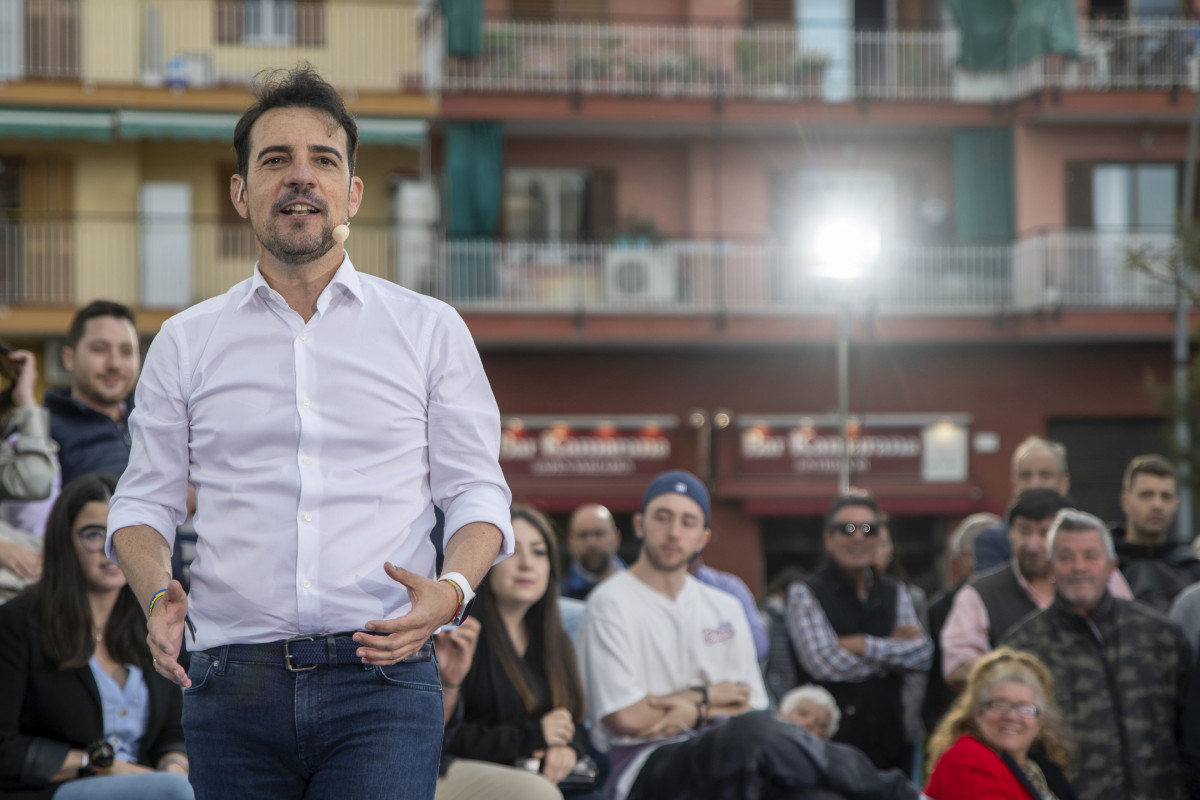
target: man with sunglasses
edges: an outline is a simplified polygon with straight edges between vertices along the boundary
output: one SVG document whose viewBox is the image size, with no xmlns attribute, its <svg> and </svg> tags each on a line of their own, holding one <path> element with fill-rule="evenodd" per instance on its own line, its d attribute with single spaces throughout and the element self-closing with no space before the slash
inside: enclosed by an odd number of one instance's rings
<svg viewBox="0 0 1200 800">
<path fill-rule="evenodd" d="M 919 624 L 908 592 L 897 580 L 877 572 L 872 566 L 878 544 L 879 511 L 874 499 L 866 493 L 850 493 L 836 498 L 827 514 L 823 539 L 827 555 L 825 563 L 806 581 L 793 584 L 788 593 L 788 632 L 801 664 L 815 682 L 832 692 L 844 714 L 835 740 L 853 745 L 868 755 L 878 768 L 897 767 L 907 772 L 911 769 L 913 743 L 905 740 L 902 701 L 903 675 L 909 671 L 925 671 L 930 667 L 933 643 Z"/>
<path fill-rule="evenodd" d="M 1192 655 L 1181 630 L 1161 614 L 1141 603 L 1113 597 L 1107 584 L 1116 566 L 1114 542 L 1106 525 L 1096 516 L 1065 508 L 1053 519 L 1048 538 L 1050 573 L 1056 593 L 1052 604 L 1017 625 L 1002 644 L 1035 654 L 1054 675 L 1056 701 L 1074 745 L 1069 772 L 1080 800 L 1182 800 L 1187 797 L 1179 738 L 1185 694 L 1193 664 Z"/>
</svg>

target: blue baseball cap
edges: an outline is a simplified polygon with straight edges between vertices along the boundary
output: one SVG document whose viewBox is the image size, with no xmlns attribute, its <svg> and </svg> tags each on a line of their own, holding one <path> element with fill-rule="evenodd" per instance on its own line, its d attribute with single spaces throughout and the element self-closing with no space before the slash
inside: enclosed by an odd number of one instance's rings
<svg viewBox="0 0 1200 800">
<path fill-rule="evenodd" d="M 710 509 L 710 500 L 708 491 L 698 477 L 691 473 L 683 470 L 672 470 L 660 474 L 653 479 L 643 495 L 641 507 L 643 512 L 654 499 L 662 494 L 673 493 L 687 496 L 698 504 L 703 512 L 705 526 L 709 527 Z"/>
</svg>

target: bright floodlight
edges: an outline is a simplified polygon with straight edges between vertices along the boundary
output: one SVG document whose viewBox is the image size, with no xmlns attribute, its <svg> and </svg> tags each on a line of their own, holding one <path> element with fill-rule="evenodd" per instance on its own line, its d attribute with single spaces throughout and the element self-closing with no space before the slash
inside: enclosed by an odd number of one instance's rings
<svg viewBox="0 0 1200 800">
<path fill-rule="evenodd" d="M 834 278 L 851 279 L 859 277 L 878 256 L 880 251 L 880 237 L 877 229 L 860 221 L 848 218 L 831 219 L 818 228 L 813 243 L 813 250 L 816 260 L 816 270 L 819 274 Z"/>
</svg>

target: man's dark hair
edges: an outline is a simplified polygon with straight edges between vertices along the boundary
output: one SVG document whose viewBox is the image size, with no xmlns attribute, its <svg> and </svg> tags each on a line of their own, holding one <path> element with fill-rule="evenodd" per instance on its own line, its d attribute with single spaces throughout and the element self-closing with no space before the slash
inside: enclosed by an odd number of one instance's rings
<svg viewBox="0 0 1200 800">
<path fill-rule="evenodd" d="M 1176 471 L 1172 464 L 1163 456 L 1156 454 L 1148 454 L 1135 457 L 1128 465 L 1125 471 L 1123 481 L 1123 488 L 1127 491 L 1131 489 L 1136 476 L 1143 474 L 1164 478 L 1177 479 Z"/>
<path fill-rule="evenodd" d="M 311 65 L 304 63 L 291 70 L 278 69 L 260 72 L 255 78 L 255 103 L 246 110 L 235 127 L 234 144 L 237 156 L 239 174 L 246 179 L 250 157 L 250 132 L 255 122 L 267 111 L 279 108 L 307 108 L 324 112 L 339 126 L 345 130 L 347 146 L 346 156 L 350 175 L 354 175 L 358 137 L 356 124 L 337 91 L 314 70 Z"/>
<path fill-rule="evenodd" d="M 96 300 L 79 310 L 72 319 L 66 338 L 65 346 L 75 349 L 83 336 L 88 322 L 93 318 L 110 317 L 127 320 L 136 327 L 136 322 L 132 312 L 127 306 L 113 301 L 101 300 Z"/>
<path fill-rule="evenodd" d="M 1022 492 L 1010 503 L 1006 516 L 1007 522 L 1012 525 L 1016 517 L 1021 517 L 1037 521 L 1052 517 L 1061 509 L 1071 507 L 1072 503 L 1069 499 L 1054 489 L 1046 488 L 1031 488 Z"/>
<path fill-rule="evenodd" d="M 856 491 L 852 490 L 835 498 L 828 511 L 824 522 L 826 529 L 832 524 L 835 516 L 841 509 L 854 506 L 868 508 L 875 514 L 878 520 L 880 511 L 873 495 L 864 491 Z"/>
</svg>

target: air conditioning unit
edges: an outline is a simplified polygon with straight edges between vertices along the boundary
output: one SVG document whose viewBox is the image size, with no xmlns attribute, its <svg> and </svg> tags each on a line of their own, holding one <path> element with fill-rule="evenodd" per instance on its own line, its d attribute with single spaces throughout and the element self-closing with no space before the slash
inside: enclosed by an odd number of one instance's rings
<svg viewBox="0 0 1200 800">
<path fill-rule="evenodd" d="M 608 253 L 605 260 L 606 295 L 609 301 L 673 302 L 679 298 L 679 280 L 677 264 L 672 254 L 654 250 L 616 249 Z"/>
</svg>

